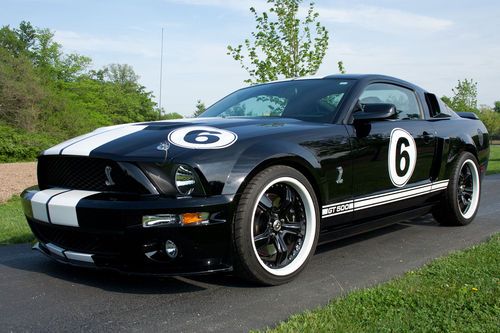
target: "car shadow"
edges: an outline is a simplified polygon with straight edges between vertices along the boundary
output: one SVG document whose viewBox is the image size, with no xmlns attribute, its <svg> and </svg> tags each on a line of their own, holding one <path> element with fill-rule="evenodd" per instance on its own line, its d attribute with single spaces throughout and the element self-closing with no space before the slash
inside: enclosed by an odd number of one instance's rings
<svg viewBox="0 0 500 333">
<path fill-rule="evenodd" d="M 33 256 L 26 260 L 9 260 L 0 264 L 11 268 L 45 275 L 55 279 L 61 280 L 75 284 L 93 287 L 108 291 L 120 293 L 141 294 L 162 294 L 183 293 L 200 291 L 206 288 L 190 283 L 176 277 L 169 277 L 138 275 L 130 275 L 112 271 L 77 267 L 58 263 L 38 253 L 33 252 Z"/>
<path fill-rule="evenodd" d="M 408 220 L 400 222 L 398 223 L 400 224 L 409 226 L 414 225 L 441 228 L 439 227 L 444 227 L 438 223 L 433 217 L 432 214 L 428 214 L 420 217 L 418 217 Z"/>
<path fill-rule="evenodd" d="M 175 294 L 197 292 L 205 290 L 213 286 L 220 286 L 234 288 L 259 288 L 257 284 L 245 281 L 234 275 L 226 273 L 221 273 L 206 275 L 197 275 L 186 277 L 170 277 L 139 275 L 129 275 L 113 271 L 89 269 L 60 264 L 34 251 L 31 257 L 21 256 L 24 260 L 1 260 L 0 264 L 18 270 L 47 275 L 52 278 L 69 282 L 73 284 L 88 286 L 112 292 L 131 294 Z M 429 215 L 405 221 L 392 225 L 318 246 L 315 254 L 320 254 L 391 233 L 414 226 L 440 227 L 430 214 Z"/>
<path fill-rule="evenodd" d="M 443 227 L 433 218 L 431 214 L 427 214 L 422 216 L 406 220 L 384 227 L 345 238 L 322 244 L 317 247 L 315 254 L 318 254 L 334 250 L 370 239 L 378 237 L 414 226 L 422 226 L 439 228 Z"/>
</svg>

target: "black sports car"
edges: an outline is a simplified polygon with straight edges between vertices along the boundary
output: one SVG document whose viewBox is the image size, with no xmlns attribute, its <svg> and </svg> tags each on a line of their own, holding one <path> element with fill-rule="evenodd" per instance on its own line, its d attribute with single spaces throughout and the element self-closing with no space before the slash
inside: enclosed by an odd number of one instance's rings
<svg viewBox="0 0 500 333">
<path fill-rule="evenodd" d="M 245 278 L 265 284 L 280 284 L 291 280 L 302 270 L 313 254 L 317 244 L 344 237 L 431 212 L 439 223 L 449 225 L 466 225 L 474 219 L 479 206 L 482 178 L 486 171 L 489 154 L 489 137 L 484 125 L 472 114 L 458 114 L 449 109 L 435 95 L 407 82 L 381 75 L 334 75 L 319 79 L 299 79 L 253 86 L 236 91 L 213 105 L 200 118 L 119 125 L 103 128 L 60 144 L 45 151 L 38 157 L 38 185 L 22 193 L 24 211 L 31 229 L 39 241 L 34 247 L 57 261 L 74 265 L 107 268 L 133 273 L 160 274 L 184 274 L 235 271 Z"/>
</svg>

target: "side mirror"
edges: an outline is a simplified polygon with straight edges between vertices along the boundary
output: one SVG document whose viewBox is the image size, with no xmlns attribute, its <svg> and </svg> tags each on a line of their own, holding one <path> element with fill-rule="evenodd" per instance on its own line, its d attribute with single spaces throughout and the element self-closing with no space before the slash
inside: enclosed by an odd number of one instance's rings
<svg viewBox="0 0 500 333">
<path fill-rule="evenodd" d="M 356 121 L 364 121 L 377 120 L 392 119 L 396 118 L 397 113 L 396 108 L 394 104 L 386 103 L 371 103 L 367 104 L 363 104 L 361 112 L 361 110 L 357 112 L 353 113 L 353 119 Z"/>
</svg>

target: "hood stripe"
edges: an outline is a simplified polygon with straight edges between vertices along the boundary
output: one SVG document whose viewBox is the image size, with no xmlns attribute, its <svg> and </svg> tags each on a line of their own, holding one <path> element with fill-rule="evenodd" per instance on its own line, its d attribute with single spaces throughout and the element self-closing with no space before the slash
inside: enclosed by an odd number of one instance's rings
<svg viewBox="0 0 500 333">
<path fill-rule="evenodd" d="M 132 124 L 123 124 L 119 125 L 116 125 L 99 128 L 89 133 L 85 134 L 79 136 L 65 141 L 44 151 L 42 155 L 58 155 L 66 148 L 76 143 L 87 139 L 88 138 L 98 135 L 102 133 L 114 130 L 121 127 L 129 126 Z"/>
<path fill-rule="evenodd" d="M 61 155 L 70 155 L 85 156 L 89 156 L 92 151 L 97 148 L 110 142 L 142 130 L 146 128 L 146 125 L 134 125 L 132 126 L 121 126 L 117 128 L 107 131 L 102 132 L 95 135 L 90 136 L 74 143 L 61 150 Z"/>
</svg>

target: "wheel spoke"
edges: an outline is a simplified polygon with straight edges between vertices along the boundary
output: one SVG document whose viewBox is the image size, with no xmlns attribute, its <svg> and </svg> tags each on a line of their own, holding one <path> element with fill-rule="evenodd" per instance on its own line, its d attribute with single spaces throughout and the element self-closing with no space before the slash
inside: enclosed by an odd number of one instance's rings
<svg viewBox="0 0 500 333">
<path fill-rule="evenodd" d="M 465 175 L 464 179 L 466 180 L 471 178 L 472 177 L 472 173 L 469 167 L 466 167 L 465 169 L 466 173 L 465 171 Z"/>
<path fill-rule="evenodd" d="M 279 209 L 282 214 L 284 213 L 288 213 L 291 207 L 295 200 L 295 195 L 287 185 L 285 188 L 284 195 L 284 197 L 281 202 L 280 205 Z"/>
<path fill-rule="evenodd" d="M 275 237 L 275 246 L 277 251 L 276 260 L 276 265 L 280 265 L 286 258 L 288 254 L 288 248 L 281 233 L 278 233 Z"/>
<path fill-rule="evenodd" d="M 255 243 L 257 247 L 257 243 L 259 242 L 262 242 L 264 240 L 268 241 L 265 243 L 267 244 L 269 243 L 270 233 L 269 229 L 264 232 L 254 237 L 254 243 Z"/>
<path fill-rule="evenodd" d="M 281 226 L 283 232 L 286 233 L 292 234 L 297 236 L 301 236 L 302 231 L 302 227 L 301 223 L 285 223 L 287 224 L 282 224 L 282 228 Z"/>
<path fill-rule="evenodd" d="M 270 214 L 272 212 L 273 204 L 271 200 L 265 193 L 260 199 L 259 204 L 258 202 L 258 207 L 263 211 Z"/>
</svg>

